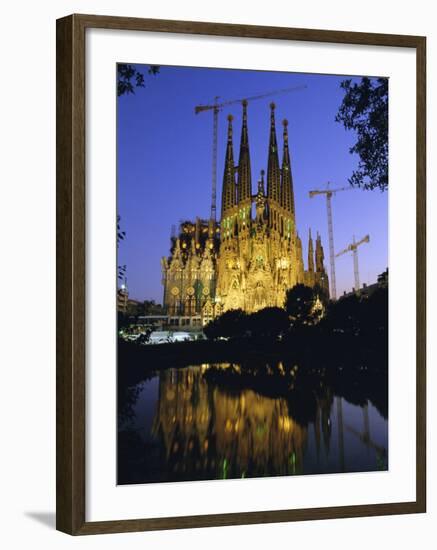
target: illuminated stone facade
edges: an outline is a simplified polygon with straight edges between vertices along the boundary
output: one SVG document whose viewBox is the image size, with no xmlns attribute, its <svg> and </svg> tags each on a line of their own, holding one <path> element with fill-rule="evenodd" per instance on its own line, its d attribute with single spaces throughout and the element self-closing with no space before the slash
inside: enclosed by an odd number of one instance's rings
<svg viewBox="0 0 437 550">
<path fill-rule="evenodd" d="M 163 302 L 169 317 L 176 317 L 197 318 L 203 325 L 214 317 L 216 279 L 217 275 L 217 258 L 220 244 L 218 228 L 211 220 L 207 222 L 198 218 L 195 222 L 185 221 L 180 224 L 178 236 L 172 236 L 171 253 L 169 258 L 165 257 L 161 260 L 164 291 L 164 297 Z"/>
<path fill-rule="evenodd" d="M 234 161 L 232 116 L 228 116 L 228 124 L 220 223 L 200 221 L 182 223 L 178 236 L 173 239 L 170 258 L 162 258 L 164 294 L 164 303 L 170 315 L 200 316 L 203 323 L 226 310 L 240 308 L 247 312 L 253 312 L 268 306 L 283 306 L 287 290 L 300 283 L 313 287 L 318 284 L 329 294 L 329 284 L 324 265 L 324 254 L 320 236 L 315 237 L 315 250 L 310 230 L 309 236 L 307 270 L 304 266 L 301 241 L 296 226 L 294 191 L 288 137 L 288 122 L 283 120 L 283 151 L 280 165 L 275 124 L 275 105 L 271 103 L 269 148 L 266 173 L 262 170 L 258 181 L 256 194 L 252 194 L 252 182 L 247 113 L 247 104 L 243 102 L 242 126 L 238 166 Z"/>
</svg>

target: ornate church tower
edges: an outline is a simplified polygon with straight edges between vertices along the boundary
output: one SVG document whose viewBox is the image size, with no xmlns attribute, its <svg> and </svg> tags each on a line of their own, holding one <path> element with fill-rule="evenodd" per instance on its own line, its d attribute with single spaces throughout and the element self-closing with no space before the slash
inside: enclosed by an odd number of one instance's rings
<svg viewBox="0 0 437 550">
<path fill-rule="evenodd" d="M 270 105 L 271 112 L 270 117 L 270 132 L 268 156 L 267 177 L 267 197 L 269 201 L 269 205 L 272 210 L 275 210 L 280 201 L 280 180 L 281 174 L 279 164 L 278 150 L 276 137 L 275 116 L 275 105 L 272 101 Z M 275 215 L 271 217 L 274 219 Z"/>
<path fill-rule="evenodd" d="M 217 269 L 217 290 L 215 312 L 217 314 L 229 309 L 244 308 L 244 291 L 240 268 L 238 240 L 239 228 L 239 223 L 237 203 L 238 198 L 235 178 L 236 168 L 234 164 L 232 115 L 228 115 L 228 121 L 227 142 L 222 190 L 222 201 L 220 229 L 220 248 Z M 248 170 L 243 170 L 238 174 L 240 181 L 244 181 Z M 247 150 L 242 156 L 246 157 L 246 169 L 249 158 L 248 153 L 248 140 L 247 142 Z M 243 126 L 243 135 L 245 134 Z"/>
<path fill-rule="evenodd" d="M 242 116 L 242 125 L 240 147 L 237 175 L 237 189 L 238 215 L 237 219 L 239 240 L 239 248 L 243 263 L 247 264 L 250 252 L 250 241 L 252 226 L 252 181 L 247 118 L 247 100 L 242 102 L 243 111 Z"/>
<path fill-rule="evenodd" d="M 238 187 L 237 185 L 238 193 L 238 204 L 240 209 L 245 207 L 250 209 L 252 200 L 251 166 L 250 159 L 249 142 L 247 120 L 247 101 L 243 101 L 242 127 L 239 158 L 238 169 Z"/>
<path fill-rule="evenodd" d="M 311 232 L 311 228 L 309 229 L 308 250 L 308 272 L 313 274 L 314 270 L 314 255 L 313 242 Z"/>
<path fill-rule="evenodd" d="M 232 211 L 236 204 L 237 199 L 235 177 L 235 170 L 233 148 L 233 132 L 232 123 L 233 117 L 229 114 L 228 119 L 227 146 L 226 148 L 225 165 L 222 190 L 222 208 L 221 210 L 222 220 L 227 218 L 228 216 L 232 216 Z"/>
<path fill-rule="evenodd" d="M 283 306 L 287 290 L 301 282 L 309 286 L 319 285 L 329 293 L 328 279 L 324 267 L 324 254 L 320 237 L 317 233 L 315 252 L 310 231 L 308 245 L 308 270 L 304 268 L 301 238 L 297 234 L 294 192 L 287 120 L 283 121 L 283 139 L 282 158 L 280 163 L 276 131 L 275 104 L 271 103 L 267 162 L 266 189 L 263 169 L 255 193 L 253 195 L 247 107 L 247 101 L 242 101 L 242 122 L 238 166 L 234 162 L 233 131 L 233 117 L 229 114 L 222 189 L 220 225 L 216 227 L 213 221 L 184 222 L 179 237 L 173 241 L 170 258 L 163 258 L 162 262 L 165 305 L 170 315 L 202 315 L 202 322 L 227 310 L 240 308 L 247 312 L 253 312 L 266 307 Z"/>
<path fill-rule="evenodd" d="M 283 140 L 284 144 L 283 149 L 283 157 L 281 175 L 282 176 L 281 183 L 281 205 L 285 212 L 290 214 L 290 218 L 295 216 L 295 205 L 293 184 L 288 139 L 288 122 L 285 118 L 283 121 Z"/>
</svg>

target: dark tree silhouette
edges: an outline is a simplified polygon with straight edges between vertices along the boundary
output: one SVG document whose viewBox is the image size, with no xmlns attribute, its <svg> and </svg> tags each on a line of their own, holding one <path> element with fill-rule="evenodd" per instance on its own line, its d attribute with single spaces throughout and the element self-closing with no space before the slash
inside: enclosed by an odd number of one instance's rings
<svg viewBox="0 0 437 550">
<path fill-rule="evenodd" d="M 364 309 L 362 300 L 355 293 L 350 296 L 347 296 L 329 304 L 327 314 L 325 319 L 324 326 L 331 330 L 344 332 L 352 334 L 356 334 L 360 331 L 363 318 Z"/>
<path fill-rule="evenodd" d="M 277 307 L 268 307 L 251 314 L 248 318 L 248 328 L 253 338 L 254 337 L 269 337 L 276 338 L 288 330 L 290 323 L 287 313 L 284 309 Z"/>
<path fill-rule="evenodd" d="M 357 141 L 350 149 L 350 153 L 355 153 L 359 155 L 359 161 L 358 168 L 353 173 L 349 181 L 352 186 L 368 189 L 378 188 L 385 191 L 388 186 L 388 78 L 371 79 L 363 76 L 360 83 L 352 83 L 351 79 L 345 80 L 341 84 L 345 94 L 335 120 L 342 123 L 347 130 L 354 130 L 357 135 Z"/>
<path fill-rule="evenodd" d="M 290 319 L 293 326 L 298 326 L 304 324 L 312 324 L 314 320 L 312 311 L 317 294 L 314 289 L 302 284 L 297 284 L 286 292 L 285 309 Z"/>
<path fill-rule="evenodd" d="M 127 94 L 135 94 L 135 88 L 141 87 L 145 87 L 145 79 L 144 74 L 132 65 L 119 63 L 117 66 L 117 95 L 120 96 Z M 159 66 L 151 65 L 148 69 L 148 74 L 154 75 L 159 72 Z"/>
<path fill-rule="evenodd" d="M 378 333 L 384 334 L 388 328 L 388 288 L 381 287 L 377 289 L 368 296 L 364 295 L 351 294 L 350 296 L 344 297 L 335 302 L 330 302 L 328 307 L 326 316 L 321 324 L 324 330 L 331 331 L 338 331 L 354 335 L 360 334 L 364 337 L 369 336 L 370 338 Z"/>
<path fill-rule="evenodd" d="M 120 222 L 121 218 L 120 215 L 117 215 L 117 248 L 122 240 L 124 240 L 126 236 L 126 232 L 121 229 L 121 225 Z M 125 277 L 126 271 L 126 265 L 118 265 L 117 267 L 117 271 L 118 279 L 121 280 Z"/>
<path fill-rule="evenodd" d="M 381 287 L 373 292 L 366 301 L 364 310 L 362 316 L 362 325 L 365 330 L 369 332 L 384 332 L 388 330 L 388 288 Z"/>
<path fill-rule="evenodd" d="M 247 328 L 247 314 L 240 309 L 233 310 L 229 310 L 212 320 L 203 330 L 208 339 L 213 339 L 221 337 L 228 338 L 233 338 L 245 335 Z"/>
</svg>

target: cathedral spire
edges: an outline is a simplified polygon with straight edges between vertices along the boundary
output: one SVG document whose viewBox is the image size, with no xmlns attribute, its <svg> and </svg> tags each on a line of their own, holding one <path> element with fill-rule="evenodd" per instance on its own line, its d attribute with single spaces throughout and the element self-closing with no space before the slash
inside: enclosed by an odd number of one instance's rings
<svg viewBox="0 0 437 550">
<path fill-rule="evenodd" d="M 308 271 L 310 272 L 314 272 L 314 255 L 313 242 L 311 234 L 311 227 L 309 230 L 308 252 Z"/>
<path fill-rule="evenodd" d="M 324 255 L 323 246 L 322 246 L 320 234 L 317 231 L 316 244 L 315 254 L 316 268 L 316 272 L 320 272 L 318 273 L 324 272 Z"/>
<path fill-rule="evenodd" d="M 222 196 L 222 217 L 227 210 L 235 206 L 236 202 L 235 168 L 234 164 L 233 147 L 233 133 L 232 124 L 233 116 L 229 114 L 228 119 L 227 146 L 225 160 L 225 166 L 223 179 Z"/>
<path fill-rule="evenodd" d="M 283 121 L 283 143 L 284 141 L 283 152 L 282 169 L 281 173 L 282 177 L 281 188 L 281 205 L 286 211 L 291 213 L 294 215 L 295 211 L 293 183 L 288 141 L 288 122 L 285 118 Z"/>
<path fill-rule="evenodd" d="M 251 178 L 251 169 L 249 148 L 249 144 L 247 122 L 247 100 L 243 100 L 242 104 L 243 108 L 242 125 L 238 170 L 238 202 L 240 202 L 251 198 L 252 189 Z"/>
<path fill-rule="evenodd" d="M 267 175 L 267 193 L 268 199 L 279 202 L 280 198 L 280 171 L 276 137 L 275 118 L 275 105 L 272 101 L 270 105 L 271 113 L 269 149 Z"/>
</svg>

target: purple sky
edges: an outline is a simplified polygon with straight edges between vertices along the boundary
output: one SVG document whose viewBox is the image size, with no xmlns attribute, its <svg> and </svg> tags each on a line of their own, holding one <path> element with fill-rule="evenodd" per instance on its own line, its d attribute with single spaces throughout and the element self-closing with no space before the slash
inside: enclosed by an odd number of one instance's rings
<svg viewBox="0 0 437 550">
<path fill-rule="evenodd" d="M 307 256 L 308 232 L 310 226 L 314 235 L 320 231 L 325 252 L 325 264 L 329 274 L 329 254 L 327 232 L 326 201 L 324 197 L 309 198 L 308 190 L 323 189 L 330 180 L 332 188 L 348 186 L 347 181 L 359 159 L 348 152 L 356 136 L 334 120 L 344 93 L 339 86 L 344 77 L 325 75 L 175 67 L 162 66 L 157 76 L 145 76 L 146 87 L 137 89 L 135 94 L 118 97 L 118 211 L 126 238 L 120 245 L 118 263 L 127 265 L 127 280 L 130 297 L 141 300 L 152 299 L 162 303 L 160 258 L 169 253 L 171 226 L 183 219 L 210 216 L 211 194 L 212 112 L 194 114 L 194 105 L 211 103 L 216 95 L 222 101 L 247 97 L 271 91 L 305 84 L 308 88 L 251 102 L 248 107 L 248 125 L 254 192 L 260 169 L 266 169 L 269 132 L 269 102 L 275 100 L 278 143 L 282 159 L 282 119 L 287 118 L 289 122 L 289 135 L 296 206 L 296 223 L 303 242 L 305 265 Z M 388 194 L 377 191 L 352 190 L 336 194 L 333 200 L 334 238 L 336 252 L 345 248 L 352 240 L 353 234 L 358 239 L 369 233 L 371 242 L 359 247 L 360 283 L 372 283 L 388 264 Z M 237 163 L 241 125 L 241 106 L 237 104 L 225 109 L 219 116 L 217 192 L 217 211 L 220 212 L 227 114 L 234 114 L 234 152 Z M 354 286 L 352 255 L 346 254 L 336 260 L 337 295 Z M 147 71 L 147 67 L 137 66 L 139 70 Z"/>
</svg>

